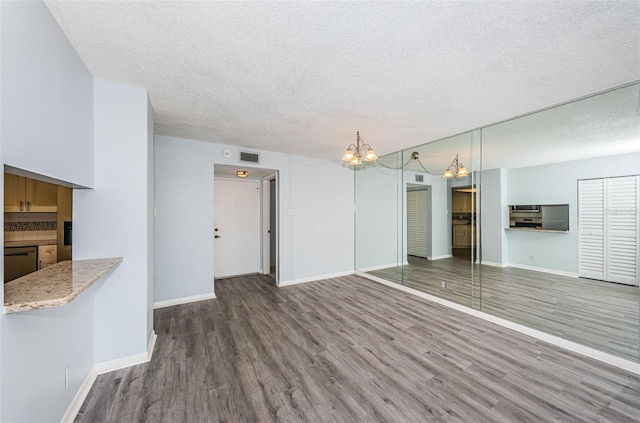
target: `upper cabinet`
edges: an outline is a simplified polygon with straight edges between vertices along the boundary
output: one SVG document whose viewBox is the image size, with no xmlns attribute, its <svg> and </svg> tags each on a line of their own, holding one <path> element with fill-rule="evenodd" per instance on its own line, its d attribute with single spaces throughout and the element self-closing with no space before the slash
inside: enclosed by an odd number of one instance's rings
<svg viewBox="0 0 640 423">
<path fill-rule="evenodd" d="M 5 173 L 4 178 L 4 212 L 57 212 L 57 186 L 46 182 L 40 181 Z"/>
<path fill-rule="evenodd" d="M 472 197 L 471 193 L 465 192 L 455 192 L 454 190 L 452 197 L 452 213 L 471 213 L 475 212 L 475 202 L 472 201 Z"/>
</svg>

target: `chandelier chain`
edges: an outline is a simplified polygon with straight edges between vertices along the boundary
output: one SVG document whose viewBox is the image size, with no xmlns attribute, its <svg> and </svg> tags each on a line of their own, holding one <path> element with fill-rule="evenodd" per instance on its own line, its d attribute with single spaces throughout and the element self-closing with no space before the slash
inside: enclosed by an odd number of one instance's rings
<svg viewBox="0 0 640 423">
<path fill-rule="evenodd" d="M 416 160 L 424 172 L 428 174 L 431 174 L 424 166 L 421 161 L 419 157 L 413 153 L 405 163 L 399 167 L 392 167 L 387 165 L 381 161 L 379 159 L 376 163 L 381 166 L 391 170 L 395 170 L 404 169 L 412 160 Z"/>
</svg>

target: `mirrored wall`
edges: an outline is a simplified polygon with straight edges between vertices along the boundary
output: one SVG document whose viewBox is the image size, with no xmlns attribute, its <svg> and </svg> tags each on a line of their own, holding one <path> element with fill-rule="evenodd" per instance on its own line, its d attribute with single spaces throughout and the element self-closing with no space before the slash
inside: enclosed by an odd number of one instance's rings
<svg viewBox="0 0 640 423">
<path fill-rule="evenodd" d="M 360 271 L 633 361 L 640 361 L 640 290 L 638 286 L 640 231 L 640 86 L 636 84 L 379 158 L 378 162 L 355 171 L 356 213 L 356 268 Z"/>
</svg>

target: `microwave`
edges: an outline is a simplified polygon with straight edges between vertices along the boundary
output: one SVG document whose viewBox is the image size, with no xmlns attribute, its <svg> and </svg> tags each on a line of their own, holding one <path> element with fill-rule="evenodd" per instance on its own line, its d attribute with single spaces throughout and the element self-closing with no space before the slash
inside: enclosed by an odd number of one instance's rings
<svg viewBox="0 0 640 423">
<path fill-rule="evenodd" d="M 538 205 L 512 205 L 511 207 L 511 211 L 514 212 L 520 212 L 539 213 L 540 211 L 540 206 Z"/>
</svg>

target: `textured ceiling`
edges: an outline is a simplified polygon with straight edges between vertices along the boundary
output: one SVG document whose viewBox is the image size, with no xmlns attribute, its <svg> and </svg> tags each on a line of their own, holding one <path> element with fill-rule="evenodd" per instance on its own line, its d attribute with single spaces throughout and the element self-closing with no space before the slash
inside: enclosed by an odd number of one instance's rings
<svg viewBox="0 0 640 423">
<path fill-rule="evenodd" d="M 147 88 L 155 111 L 156 133 L 338 160 L 347 144 L 354 142 L 357 129 L 381 155 L 438 139 L 632 81 L 640 79 L 640 1 L 411 2 L 48 2 L 48 7 L 93 75 Z"/>
</svg>

